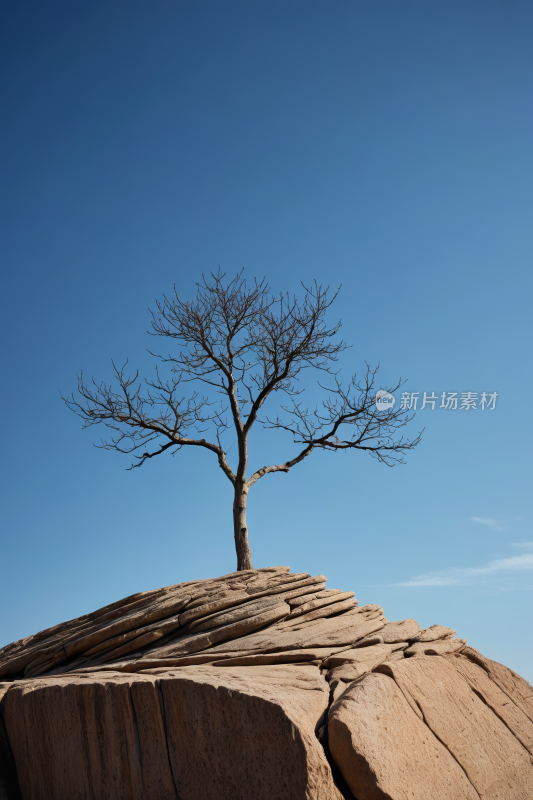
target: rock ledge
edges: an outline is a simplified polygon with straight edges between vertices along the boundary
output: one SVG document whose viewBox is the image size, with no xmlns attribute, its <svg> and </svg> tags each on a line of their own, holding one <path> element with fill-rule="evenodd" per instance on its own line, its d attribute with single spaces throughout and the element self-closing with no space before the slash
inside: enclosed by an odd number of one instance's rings
<svg viewBox="0 0 533 800">
<path fill-rule="evenodd" d="M 288 566 L 228 574 L 218 579 L 193 581 L 135 595 L 0 649 L 0 800 L 258 800 L 469 800 L 533 800 L 533 687 L 509 669 L 482 656 L 449 628 L 437 624 L 423 631 L 413 619 L 389 623 L 380 605 L 359 606 L 352 592 L 326 589 L 326 577 L 290 573 Z"/>
</svg>

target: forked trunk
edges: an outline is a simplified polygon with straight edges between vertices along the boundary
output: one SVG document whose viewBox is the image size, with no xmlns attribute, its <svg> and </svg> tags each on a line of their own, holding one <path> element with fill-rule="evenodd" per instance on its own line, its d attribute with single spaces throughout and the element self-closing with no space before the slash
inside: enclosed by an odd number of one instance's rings
<svg viewBox="0 0 533 800">
<path fill-rule="evenodd" d="M 248 531 L 246 519 L 246 508 L 248 496 L 248 488 L 245 483 L 240 481 L 235 484 L 235 492 L 233 508 L 234 530 L 234 534 L 237 559 L 237 571 L 253 569 L 251 551 L 248 539 Z"/>
</svg>

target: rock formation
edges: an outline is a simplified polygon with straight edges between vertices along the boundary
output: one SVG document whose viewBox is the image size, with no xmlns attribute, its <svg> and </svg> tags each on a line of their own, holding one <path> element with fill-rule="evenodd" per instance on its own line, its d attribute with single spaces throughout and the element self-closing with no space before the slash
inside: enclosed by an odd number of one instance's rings
<svg viewBox="0 0 533 800">
<path fill-rule="evenodd" d="M 212 580 L 193 581 L 135 595 L 0 649 L 0 800 L 322 800 L 531 800 L 533 796 L 533 687 L 509 669 L 484 657 L 450 629 L 437 624 L 423 631 L 413 619 L 389 623 L 380 605 L 359 606 L 352 592 L 325 589 L 326 577 L 290 573 L 287 567 L 243 571 Z"/>
</svg>

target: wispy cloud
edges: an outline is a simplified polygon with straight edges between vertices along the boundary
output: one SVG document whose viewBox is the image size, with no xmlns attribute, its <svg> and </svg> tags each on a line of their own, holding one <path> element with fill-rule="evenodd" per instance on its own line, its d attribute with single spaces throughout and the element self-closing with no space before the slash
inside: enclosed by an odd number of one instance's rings
<svg viewBox="0 0 533 800">
<path fill-rule="evenodd" d="M 532 551 L 521 555 L 491 561 L 486 564 L 477 567 L 455 568 L 427 573 L 413 578 L 407 581 L 396 584 L 396 586 L 411 587 L 450 586 L 472 583 L 480 576 L 488 575 L 501 572 L 533 571 L 533 548 L 533 543 L 523 543 L 520 545 Z"/>
<path fill-rule="evenodd" d="M 501 531 L 505 530 L 494 520 L 489 518 L 485 518 L 471 517 L 471 521 L 475 521 L 476 522 L 487 526 L 495 530 Z"/>
</svg>

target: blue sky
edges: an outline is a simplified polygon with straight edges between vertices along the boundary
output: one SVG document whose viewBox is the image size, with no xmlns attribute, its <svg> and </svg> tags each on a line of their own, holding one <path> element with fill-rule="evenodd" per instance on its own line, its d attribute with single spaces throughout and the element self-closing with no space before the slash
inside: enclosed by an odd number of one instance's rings
<svg viewBox="0 0 533 800">
<path fill-rule="evenodd" d="M 38 2 L 5 5 L 0 48 L 4 76 L 2 169 L 3 265 L 3 516 L 0 645 L 140 590 L 234 570 L 230 485 L 210 453 L 191 452 L 155 459 L 130 473 L 126 457 L 96 449 L 97 431 L 84 431 L 58 396 L 74 388 L 76 371 L 109 379 L 112 359 L 126 360 L 150 377 L 149 307 L 175 284 L 186 298 L 203 272 L 218 268 L 267 278 L 274 290 L 298 291 L 301 279 L 343 286 L 329 319 L 342 319 L 342 336 L 354 346 L 342 356 L 343 375 L 380 363 L 383 386 L 401 375 L 409 392 L 498 392 L 496 409 L 419 409 L 411 431 L 425 427 L 423 442 L 403 466 L 390 469 L 361 454 L 317 453 L 285 475 L 267 475 L 249 494 L 250 537 L 255 566 L 288 564 L 293 570 L 327 574 L 330 587 L 355 591 L 360 603 L 379 602 L 391 620 L 413 617 L 423 625 L 451 625 L 474 646 L 533 680 L 533 647 L 528 620 L 532 611 L 533 535 L 531 492 L 531 381 L 533 8 L 528 2 L 276 2 Z M 291 438 L 257 431 L 252 443 L 252 468 L 293 456 Z"/>
</svg>

